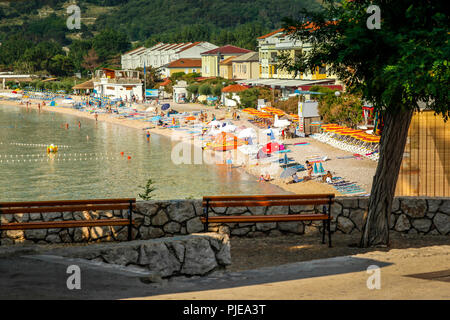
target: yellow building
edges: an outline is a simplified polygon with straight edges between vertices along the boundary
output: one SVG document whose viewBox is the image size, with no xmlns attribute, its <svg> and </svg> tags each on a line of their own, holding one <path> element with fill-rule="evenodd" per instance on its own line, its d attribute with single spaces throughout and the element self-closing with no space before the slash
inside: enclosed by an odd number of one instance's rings
<svg viewBox="0 0 450 320">
<path fill-rule="evenodd" d="M 220 73 L 220 77 L 224 78 L 225 79 L 232 79 L 233 77 L 232 60 L 237 57 L 236 56 L 232 56 L 224 60 L 219 63 Z"/>
<path fill-rule="evenodd" d="M 310 50 L 310 45 L 299 40 L 292 39 L 289 35 L 285 33 L 284 29 L 279 29 L 268 34 L 262 36 L 258 38 L 259 56 L 260 65 L 259 74 L 259 78 L 266 79 L 293 79 L 316 80 L 331 78 L 336 78 L 330 74 L 327 77 L 327 68 L 324 66 L 316 68 L 315 72 L 311 73 L 301 74 L 294 76 L 294 73 L 278 68 L 279 56 L 289 54 L 290 59 L 294 60 L 296 56 L 300 54 L 304 51 Z"/>
<path fill-rule="evenodd" d="M 216 77 L 220 76 L 220 63 L 227 59 L 231 57 L 235 57 L 251 52 L 250 50 L 245 49 L 230 45 L 225 45 L 225 46 L 208 51 L 201 53 L 202 65 L 202 77 Z"/>
<path fill-rule="evenodd" d="M 179 59 L 174 61 L 170 63 L 166 66 L 167 69 L 166 73 L 170 76 L 174 73 L 184 72 L 185 74 L 192 73 L 201 73 L 202 63 L 201 59 L 190 58 L 186 58 L 184 59 Z"/>
</svg>

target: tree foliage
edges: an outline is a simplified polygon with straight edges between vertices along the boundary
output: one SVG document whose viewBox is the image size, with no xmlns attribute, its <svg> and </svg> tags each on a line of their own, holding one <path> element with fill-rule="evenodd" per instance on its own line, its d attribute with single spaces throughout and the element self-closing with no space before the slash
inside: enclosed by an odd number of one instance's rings
<svg viewBox="0 0 450 320">
<path fill-rule="evenodd" d="M 302 18 L 294 20 L 287 17 L 284 27 L 289 30 L 292 37 L 311 44 L 311 49 L 296 58 L 298 64 L 283 58 L 280 66 L 288 71 L 295 72 L 311 72 L 318 65 L 325 64 L 329 66 L 330 70 L 346 83 L 350 91 L 361 93 L 363 99 L 373 105 L 375 109 L 384 119 L 384 127 L 380 143 L 380 156 L 372 187 L 368 211 L 362 233 L 361 246 L 389 245 L 389 224 L 391 208 L 409 126 L 413 112 L 420 110 L 421 104 L 448 119 L 450 101 L 449 97 L 450 73 L 448 58 L 450 54 L 450 46 L 448 40 L 449 15 L 445 1 L 378 0 L 340 1 L 325 0 L 323 12 L 302 11 Z M 368 21 L 373 11 L 366 11 L 371 5 L 377 5 L 381 13 L 381 28 L 368 28 Z"/>
</svg>

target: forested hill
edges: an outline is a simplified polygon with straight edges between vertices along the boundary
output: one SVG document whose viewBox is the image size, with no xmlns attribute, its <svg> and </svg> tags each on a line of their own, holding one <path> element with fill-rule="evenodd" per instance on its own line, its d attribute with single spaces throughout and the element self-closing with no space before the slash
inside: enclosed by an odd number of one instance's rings
<svg viewBox="0 0 450 320">
<path fill-rule="evenodd" d="M 12 70 L 32 72 L 45 71 L 55 74 L 69 74 L 74 71 L 84 72 L 97 65 L 110 66 L 117 66 L 120 53 L 140 45 L 150 46 L 158 41 L 171 42 L 208 41 L 217 45 L 232 44 L 252 50 L 256 50 L 256 38 L 274 29 L 279 28 L 283 17 L 295 15 L 303 8 L 320 9 L 319 0 L 89 0 L 0 0 L 0 70 Z M 67 16 L 66 8 L 72 4 L 77 4 L 81 10 L 81 30 L 69 30 L 66 25 Z M 54 63 L 47 61 L 40 61 L 40 56 L 50 60 L 56 56 Z"/>
</svg>

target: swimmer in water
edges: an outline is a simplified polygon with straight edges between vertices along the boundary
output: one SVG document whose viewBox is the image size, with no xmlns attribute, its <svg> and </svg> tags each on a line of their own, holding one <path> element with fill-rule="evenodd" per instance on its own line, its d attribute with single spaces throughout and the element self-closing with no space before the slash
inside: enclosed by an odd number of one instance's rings
<svg viewBox="0 0 450 320">
<path fill-rule="evenodd" d="M 65 124 L 66 130 L 69 128 L 69 124 L 67 123 Z"/>
<path fill-rule="evenodd" d="M 150 133 L 148 130 L 146 134 L 147 140 L 148 142 L 150 139 Z"/>
<path fill-rule="evenodd" d="M 82 122 L 78 121 L 78 127 L 81 128 L 81 123 Z"/>
</svg>

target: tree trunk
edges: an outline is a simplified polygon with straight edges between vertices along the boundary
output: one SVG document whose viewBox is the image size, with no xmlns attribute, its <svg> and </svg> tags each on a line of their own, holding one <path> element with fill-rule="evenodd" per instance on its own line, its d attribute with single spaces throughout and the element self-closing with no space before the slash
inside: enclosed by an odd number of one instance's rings
<svg viewBox="0 0 450 320">
<path fill-rule="evenodd" d="M 380 143 L 380 157 L 376 172 L 373 181 L 369 203 L 368 211 L 363 228 L 360 246 L 365 247 L 381 245 L 389 245 L 389 222 L 392 204 L 407 137 L 408 131 L 412 116 L 413 111 L 402 111 L 394 115 L 387 114 L 384 119 L 384 126 Z"/>
</svg>

